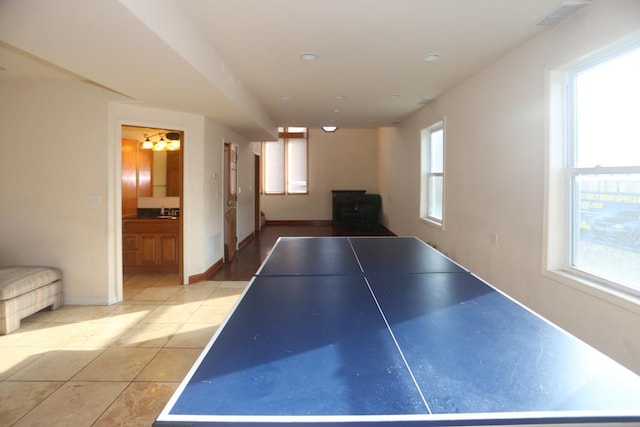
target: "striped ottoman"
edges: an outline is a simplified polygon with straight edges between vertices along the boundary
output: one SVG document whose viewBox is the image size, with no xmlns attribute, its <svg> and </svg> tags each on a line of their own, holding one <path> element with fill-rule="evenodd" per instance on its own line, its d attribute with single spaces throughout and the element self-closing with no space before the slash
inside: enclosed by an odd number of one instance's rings
<svg viewBox="0 0 640 427">
<path fill-rule="evenodd" d="M 5 335 L 19 328 L 21 319 L 50 306 L 53 310 L 63 305 L 62 271 L 56 268 L 32 266 L 13 266 L 9 267 L 0 267 L 0 335 Z"/>
</svg>

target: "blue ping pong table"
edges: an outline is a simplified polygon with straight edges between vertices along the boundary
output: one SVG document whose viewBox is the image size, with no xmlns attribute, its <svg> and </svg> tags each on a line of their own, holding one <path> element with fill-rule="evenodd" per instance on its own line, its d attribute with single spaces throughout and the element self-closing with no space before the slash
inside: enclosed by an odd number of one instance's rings
<svg viewBox="0 0 640 427">
<path fill-rule="evenodd" d="M 418 239 L 405 237 L 320 237 L 312 238 L 280 238 L 237 303 L 157 419 L 154 426 L 377 426 L 446 426 L 595 425 L 620 426 L 640 425 L 640 378 L 607 357 L 547 321 L 505 295 Z"/>
</svg>

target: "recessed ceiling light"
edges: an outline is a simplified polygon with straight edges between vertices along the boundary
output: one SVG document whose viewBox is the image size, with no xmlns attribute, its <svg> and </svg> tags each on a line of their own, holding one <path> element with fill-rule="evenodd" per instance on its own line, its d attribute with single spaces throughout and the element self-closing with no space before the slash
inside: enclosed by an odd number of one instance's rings
<svg viewBox="0 0 640 427">
<path fill-rule="evenodd" d="M 341 111 L 339 109 L 335 108 L 333 110 L 334 113 L 338 113 Z"/>
<path fill-rule="evenodd" d="M 440 55 L 439 53 L 432 53 L 425 55 L 423 58 L 423 60 L 427 62 L 431 62 L 439 60 L 441 56 Z"/>
<path fill-rule="evenodd" d="M 346 98 L 344 95 L 336 95 L 335 97 L 334 95 L 334 99 L 338 100 L 342 100 Z"/>
<path fill-rule="evenodd" d="M 394 94 L 390 95 L 389 94 L 389 98 L 395 100 L 400 98 L 400 95 Z"/>
<path fill-rule="evenodd" d="M 301 59 L 302 59 L 306 61 L 313 61 L 317 59 L 318 58 L 317 54 L 313 53 L 305 53 L 301 55 Z"/>
<path fill-rule="evenodd" d="M 331 133 L 336 131 L 338 127 L 333 125 L 331 126 L 322 126 L 322 130 L 326 132 Z"/>
<path fill-rule="evenodd" d="M 290 96 L 282 95 L 284 96 L 280 96 L 279 99 L 283 101 L 287 101 L 291 99 L 291 97 Z"/>
</svg>

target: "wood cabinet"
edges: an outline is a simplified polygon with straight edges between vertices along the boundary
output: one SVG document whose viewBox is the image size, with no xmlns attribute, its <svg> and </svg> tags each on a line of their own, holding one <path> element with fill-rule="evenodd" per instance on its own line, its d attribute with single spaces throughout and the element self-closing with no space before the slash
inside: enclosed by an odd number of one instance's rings
<svg viewBox="0 0 640 427">
<path fill-rule="evenodd" d="M 180 220 L 160 219 L 123 219 L 123 272 L 128 273 L 156 272 L 163 273 L 179 272 L 180 250 Z"/>
</svg>

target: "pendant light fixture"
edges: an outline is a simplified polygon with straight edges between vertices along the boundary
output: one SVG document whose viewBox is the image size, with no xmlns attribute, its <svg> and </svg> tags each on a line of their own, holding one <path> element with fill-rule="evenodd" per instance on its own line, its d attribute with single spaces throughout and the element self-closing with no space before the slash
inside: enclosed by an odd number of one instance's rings
<svg viewBox="0 0 640 427">
<path fill-rule="evenodd" d="M 153 143 L 146 134 L 144 134 L 145 140 L 146 141 L 143 141 L 141 148 L 144 149 L 153 149 L 154 145 Z"/>
<path fill-rule="evenodd" d="M 167 149 L 167 143 L 162 134 L 160 137 L 160 140 L 154 145 L 153 150 L 156 151 L 163 151 Z"/>
</svg>

